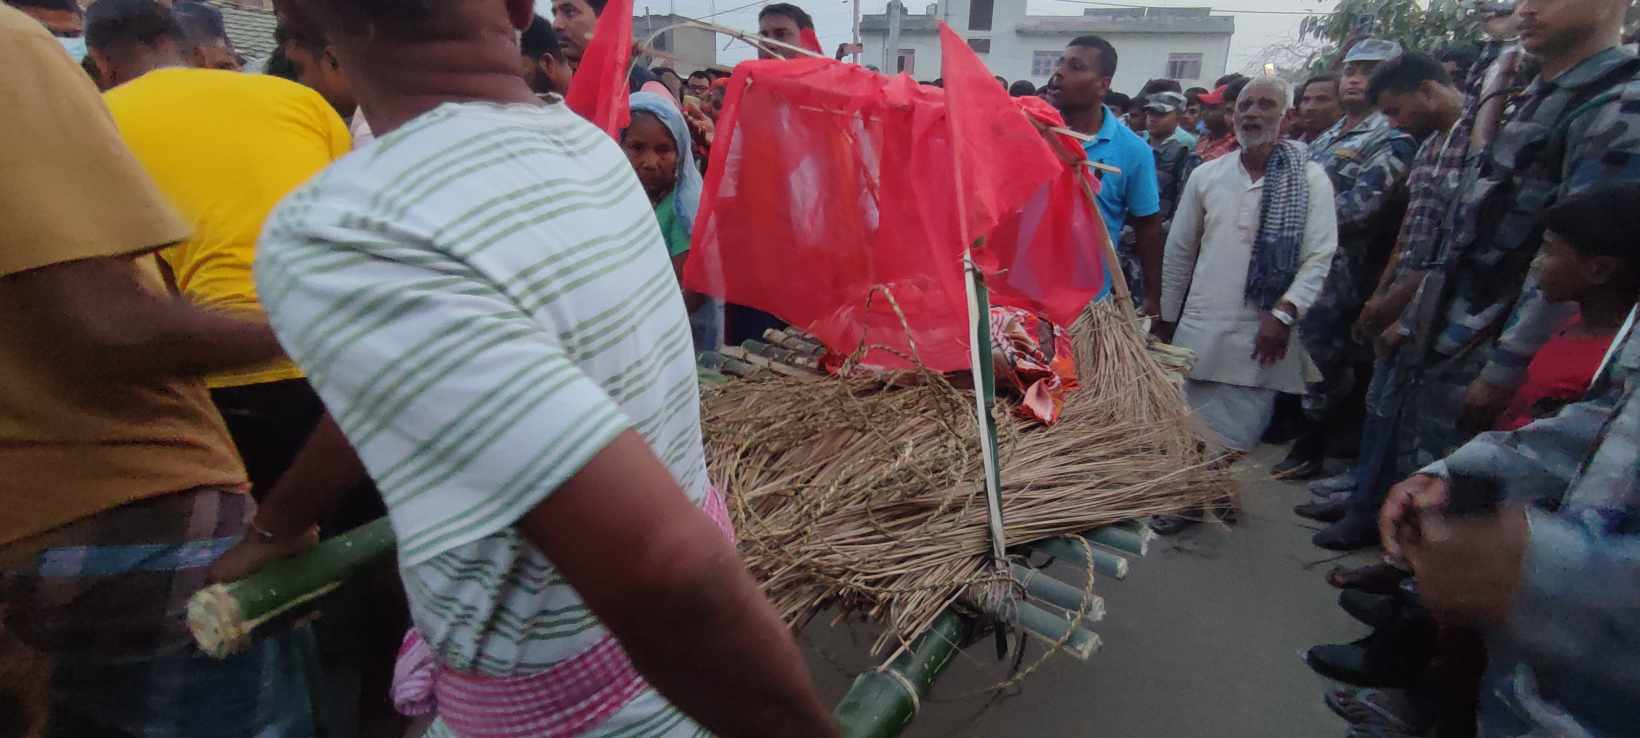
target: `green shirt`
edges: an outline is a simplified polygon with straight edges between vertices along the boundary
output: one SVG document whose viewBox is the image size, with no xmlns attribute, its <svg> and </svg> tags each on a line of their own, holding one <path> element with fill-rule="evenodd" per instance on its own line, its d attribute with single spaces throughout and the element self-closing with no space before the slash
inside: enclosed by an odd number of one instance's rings
<svg viewBox="0 0 1640 738">
<path fill-rule="evenodd" d="M 668 249 L 669 256 L 676 257 L 689 252 L 691 235 L 678 216 L 672 192 L 655 204 L 655 213 L 659 226 Z"/>
</svg>

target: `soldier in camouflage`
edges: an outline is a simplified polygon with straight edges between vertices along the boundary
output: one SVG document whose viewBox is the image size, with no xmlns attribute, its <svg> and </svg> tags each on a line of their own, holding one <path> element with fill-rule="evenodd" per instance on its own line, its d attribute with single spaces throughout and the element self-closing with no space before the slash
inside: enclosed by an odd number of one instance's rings
<svg viewBox="0 0 1640 738">
<path fill-rule="evenodd" d="M 1521 0 L 1516 12 L 1522 23 L 1521 46 L 1539 62 L 1539 73 L 1514 105 L 1498 134 L 1466 167 L 1463 189 L 1448 218 L 1438 255 L 1404 321 L 1412 325 L 1410 344 L 1400 352 L 1407 361 L 1407 405 L 1396 428 L 1397 478 L 1440 458 L 1492 424 L 1523 379 L 1525 365 L 1574 308 L 1544 300 L 1528 276 L 1543 230 L 1543 212 L 1560 200 L 1603 184 L 1640 181 L 1640 61 L 1619 46 L 1625 0 Z"/>
<path fill-rule="evenodd" d="M 1149 95 L 1144 108 L 1146 123 L 1145 139 L 1154 152 L 1162 229 L 1164 241 L 1187 176 L 1191 149 L 1179 137 L 1179 125 L 1186 103 L 1184 96 L 1178 92 L 1164 91 Z M 1140 263 L 1135 248 L 1136 241 L 1132 227 L 1124 227 L 1117 248 L 1118 258 L 1135 304 L 1144 304 L 1146 295 Z"/>
<path fill-rule="evenodd" d="M 1159 196 L 1165 237 L 1167 225 L 1171 220 L 1183 189 L 1190 149 L 1177 135 L 1180 118 L 1186 103 L 1182 94 L 1174 92 L 1160 92 L 1150 96 L 1146 106 L 1148 141 L 1155 153 Z"/>
<path fill-rule="evenodd" d="M 1422 601 L 1449 625 L 1479 626 L 1485 635 L 1489 669 L 1481 687 L 1477 734 L 1483 738 L 1593 738 L 1634 734 L 1640 693 L 1640 660 L 1631 657 L 1640 638 L 1640 620 L 1632 616 L 1640 595 L 1640 386 L 1640 341 L 1633 335 L 1634 310 L 1583 400 L 1515 431 L 1480 434 L 1394 489 L 1379 521 L 1387 548 L 1409 560 L 1418 578 Z M 1640 254 L 1624 247 L 1640 227 L 1640 185 L 1632 182 L 1575 195 L 1552 209 L 1557 232 L 1576 222 L 1582 243 L 1600 243 L 1596 253 L 1610 265 L 1604 285 L 1582 282 L 1583 289 L 1613 288 L 1615 298 L 1635 299 Z M 1545 285 L 1563 290 L 1580 282 L 1563 271 L 1545 275 Z M 1465 491 L 1482 495 L 1452 493 L 1455 480 L 1463 480 Z M 1457 517 L 1448 513 L 1454 501 L 1466 511 Z"/>
<path fill-rule="evenodd" d="M 1317 301 L 1300 321 L 1300 336 L 1324 379 L 1309 386 L 1304 402 L 1307 426 L 1288 456 L 1271 471 L 1278 478 L 1310 478 L 1320 471 L 1328 428 L 1353 420 L 1342 403 L 1352 392 L 1355 365 L 1371 361 L 1366 348 L 1353 340 L 1351 328 L 1387 260 L 1405 205 L 1405 181 L 1418 141 L 1396 129 L 1373 106 L 1367 95 L 1368 79 L 1377 65 L 1401 53 L 1398 43 L 1371 38 L 1355 44 L 1347 54 L 1338 94 L 1346 115 L 1310 143 L 1311 159 L 1322 165 L 1335 186 L 1340 242 L 1326 283 Z"/>
</svg>

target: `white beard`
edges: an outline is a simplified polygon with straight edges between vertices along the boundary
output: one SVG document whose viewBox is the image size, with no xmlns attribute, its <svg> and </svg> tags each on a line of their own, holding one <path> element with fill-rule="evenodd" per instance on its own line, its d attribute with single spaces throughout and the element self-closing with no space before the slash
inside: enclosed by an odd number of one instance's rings
<svg viewBox="0 0 1640 738">
<path fill-rule="evenodd" d="M 1255 133 L 1248 133 L 1238 128 L 1235 134 L 1238 142 L 1243 150 L 1255 149 L 1275 143 L 1278 133 L 1268 129 Z"/>
</svg>

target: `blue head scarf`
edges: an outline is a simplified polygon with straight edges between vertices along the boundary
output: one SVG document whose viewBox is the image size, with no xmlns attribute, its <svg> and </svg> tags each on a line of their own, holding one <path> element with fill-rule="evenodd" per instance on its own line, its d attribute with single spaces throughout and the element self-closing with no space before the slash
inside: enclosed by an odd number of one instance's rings
<svg viewBox="0 0 1640 738">
<path fill-rule="evenodd" d="M 648 113 L 654 115 L 671 133 L 678 151 L 678 163 L 677 180 L 671 197 L 676 214 L 686 229 L 692 231 L 702 192 L 702 179 L 692 153 L 692 142 L 687 125 L 677 104 L 670 99 L 655 93 L 640 91 L 630 95 L 630 109 L 632 113 Z"/>
</svg>

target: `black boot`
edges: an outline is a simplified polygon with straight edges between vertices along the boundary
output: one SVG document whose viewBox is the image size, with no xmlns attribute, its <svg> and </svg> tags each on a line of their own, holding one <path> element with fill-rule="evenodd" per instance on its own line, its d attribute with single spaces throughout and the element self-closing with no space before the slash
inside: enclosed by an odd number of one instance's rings
<svg viewBox="0 0 1640 738">
<path fill-rule="evenodd" d="M 1306 430 L 1295 441 L 1287 457 L 1271 469 L 1271 476 L 1276 479 L 1303 480 L 1315 477 L 1322 471 L 1326 436 L 1320 424 L 1307 420 Z"/>
</svg>

